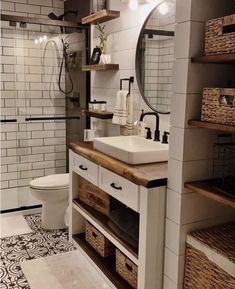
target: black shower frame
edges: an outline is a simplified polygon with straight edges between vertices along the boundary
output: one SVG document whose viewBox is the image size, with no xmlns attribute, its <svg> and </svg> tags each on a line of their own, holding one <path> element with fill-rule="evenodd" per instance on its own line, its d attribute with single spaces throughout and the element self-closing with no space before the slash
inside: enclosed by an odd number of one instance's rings
<svg viewBox="0 0 235 289">
<path fill-rule="evenodd" d="M 42 18 L 31 17 L 19 16 L 4 14 L 0 14 L 0 20 L 3 21 L 9 21 L 10 25 L 18 23 L 20 23 L 20 25 L 29 24 L 47 25 L 52 26 L 68 28 L 75 28 L 84 30 L 85 28 L 86 40 L 86 63 L 88 63 L 90 58 L 91 51 L 90 30 L 90 25 L 85 25 L 78 23 L 70 21 L 54 20 Z M 88 104 L 90 101 L 91 93 L 90 80 L 91 82 L 90 71 L 86 72 L 86 90 L 87 94 L 86 101 L 86 109 L 88 108 Z M 86 119 L 86 128 L 90 128 L 90 119 L 88 116 Z M 17 120 L 13 119 L 15 120 L 1 120 L 1 122 L 14 122 Z M 51 117 L 50 120 L 55 120 L 58 118 L 54 117 L 55 118 Z M 42 117 L 41 120 L 45 120 Z"/>
</svg>

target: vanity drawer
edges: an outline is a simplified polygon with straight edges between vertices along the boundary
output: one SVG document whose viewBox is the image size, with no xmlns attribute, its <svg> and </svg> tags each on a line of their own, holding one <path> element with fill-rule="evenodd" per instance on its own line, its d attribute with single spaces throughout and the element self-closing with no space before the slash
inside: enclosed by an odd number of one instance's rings
<svg viewBox="0 0 235 289">
<path fill-rule="evenodd" d="M 139 186 L 114 173 L 102 167 L 101 166 L 99 176 L 100 188 L 101 188 L 113 197 L 137 212 L 139 211 Z"/>
<path fill-rule="evenodd" d="M 73 164 L 73 170 L 82 177 L 86 179 L 96 185 L 98 185 L 98 165 L 77 154 L 74 153 L 73 155 L 72 162 L 73 160 L 72 166 Z"/>
</svg>

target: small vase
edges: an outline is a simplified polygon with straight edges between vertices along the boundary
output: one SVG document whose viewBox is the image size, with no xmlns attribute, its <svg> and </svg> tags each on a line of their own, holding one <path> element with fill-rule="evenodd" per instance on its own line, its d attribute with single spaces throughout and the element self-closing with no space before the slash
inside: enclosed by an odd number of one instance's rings
<svg viewBox="0 0 235 289">
<path fill-rule="evenodd" d="M 108 54 L 101 54 L 100 59 L 100 64 L 110 64 L 111 62 L 111 56 Z"/>
</svg>

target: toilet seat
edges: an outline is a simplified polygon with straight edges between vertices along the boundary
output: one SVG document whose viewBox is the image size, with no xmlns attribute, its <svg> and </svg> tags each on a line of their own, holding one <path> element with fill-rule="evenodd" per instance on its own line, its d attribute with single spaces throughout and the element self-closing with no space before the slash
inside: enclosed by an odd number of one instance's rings
<svg viewBox="0 0 235 289">
<path fill-rule="evenodd" d="M 30 182 L 30 186 L 32 189 L 43 190 L 51 190 L 64 189 L 69 187 L 69 174 L 53 174 L 55 175 L 50 175 L 38 178 L 35 179 Z"/>
</svg>

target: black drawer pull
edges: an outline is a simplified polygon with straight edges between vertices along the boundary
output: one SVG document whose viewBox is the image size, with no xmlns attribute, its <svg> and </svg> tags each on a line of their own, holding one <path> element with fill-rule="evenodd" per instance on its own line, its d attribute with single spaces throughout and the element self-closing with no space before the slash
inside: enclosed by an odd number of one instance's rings
<svg viewBox="0 0 235 289">
<path fill-rule="evenodd" d="M 94 232 L 92 230 L 92 236 L 95 238 L 97 238 L 98 235 Z"/>
<path fill-rule="evenodd" d="M 80 165 L 79 168 L 80 169 L 84 171 L 86 171 L 88 169 L 85 167 L 82 166 L 84 165 Z"/>
<path fill-rule="evenodd" d="M 122 187 L 120 186 L 118 187 L 114 184 L 116 183 L 111 183 L 111 185 L 110 186 L 115 189 L 118 190 L 122 190 Z"/>
</svg>

